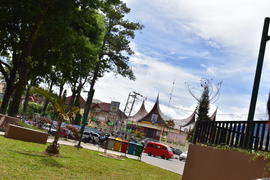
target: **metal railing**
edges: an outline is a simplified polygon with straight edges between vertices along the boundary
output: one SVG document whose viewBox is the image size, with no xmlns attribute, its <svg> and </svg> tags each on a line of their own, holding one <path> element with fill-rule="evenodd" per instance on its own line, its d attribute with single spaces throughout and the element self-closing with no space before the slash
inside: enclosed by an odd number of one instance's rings
<svg viewBox="0 0 270 180">
<path fill-rule="evenodd" d="M 264 151 L 270 151 L 269 142 L 269 133 L 267 121 L 254 121 L 250 122 L 246 121 L 197 121 L 195 127 L 195 132 L 194 130 L 193 140 L 192 140 L 194 144 L 198 143 L 212 145 L 228 145 L 226 146 L 241 148 Z M 248 138 L 251 137 L 251 139 Z"/>
</svg>

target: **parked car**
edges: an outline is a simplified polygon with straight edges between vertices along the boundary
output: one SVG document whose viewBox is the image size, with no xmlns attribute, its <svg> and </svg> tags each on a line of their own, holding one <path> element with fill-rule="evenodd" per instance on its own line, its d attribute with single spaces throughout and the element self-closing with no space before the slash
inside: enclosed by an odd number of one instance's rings
<svg viewBox="0 0 270 180">
<path fill-rule="evenodd" d="M 155 158 L 155 156 L 159 156 L 164 159 L 168 159 L 166 160 L 173 158 L 173 153 L 170 147 L 164 144 L 158 143 L 159 142 L 155 142 L 149 141 L 151 142 L 148 142 L 144 150 L 144 152 L 148 154 L 149 156 L 153 155 Z"/>
<path fill-rule="evenodd" d="M 173 147 L 169 147 L 172 149 L 174 156 L 175 159 L 179 159 L 179 157 L 182 152 L 181 150 Z"/>
<path fill-rule="evenodd" d="M 100 135 L 99 138 L 99 142 L 97 143 L 102 144 L 106 141 L 107 141 L 110 135 L 111 134 L 105 133 L 107 134 Z"/>
<path fill-rule="evenodd" d="M 175 155 L 179 155 L 183 152 L 181 150 L 173 147 L 171 147 L 172 150 Z"/>
<path fill-rule="evenodd" d="M 48 123 L 46 125 L 45 123 L 42 127 L 42 129 L 48 130 L 48 134 L 51 134 L 53 137 L 55 135 L 57 131 L 55 127 L 52 125 Z"/>
<path fill-rule="evenodd" d="M 60 131 L 60 137 L 68 138 L 69 132 L 69 130 L 65 128 L 61 128 Z"/>
<path fill-rule="evenodd" d="M 99 143 L 99 139 L 100 135 L 98 133 L 92 132 L 87 132 L 87 131 L 83 133 L 82 140 L 84 143 L 88 143 L 97 144 Z"/>
<path fill-rule="evenodd" d="M 187 152 L 184 152 L 180 154 L 179 159 L 180 161 L 184 160 L 185 161 L 187 157 Z"/>
</svg>

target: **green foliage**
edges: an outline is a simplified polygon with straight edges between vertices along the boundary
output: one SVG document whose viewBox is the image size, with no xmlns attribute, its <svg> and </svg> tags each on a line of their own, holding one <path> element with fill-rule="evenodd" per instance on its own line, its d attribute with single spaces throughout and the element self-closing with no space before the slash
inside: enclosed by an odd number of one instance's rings
<svg viewBox="0 0 270 180">
<path fill-rule="evenodd" d="M 192 140 L 194 132 L 194 127 L 193 130 L 192 128 L 188 134 L 187 139 L 188 142 L 192 142 Z"/>
<path fill-rule="evenodd" d="M 76 117 L 72 120 L 72 124 L 79 125 L 81 124 L 81 120 L 82 116 L 80 113 L 76 113 L 75 116 Z"/>
<path fill-rule="evenodd" d="M 207 84 L 206 84 L 202 87 L 204 88 L 200 99 L 198 104 L 197 113 L 198 117 L 197 115 L 197 121 L 206 121 L 210 120 L 210 116 L 209 118 L 208 113 L 210 108 L 209 93 L 209 88 Z"/>
<path fill-rule="evenodd" d="M 82 0 L 84 1 L 70 0 L 66 1 L 60 0 L 49 1 L 45 0 L 28 0 L 24 1 L 4 0 L 0 4 L 0 56 L 7 56 L 10 61 L 0 62 L 0 72 L 4 75 L 7 82 L 12 85 L 17 82 L 14 95 L 9 110 L 9 115 L 16 115 L 18 110 L 20 98 L 26 85 L 29 80 L 35 80 L 37 77 L 52 81 L 57 85 L 62 86 L 67 82 L 72 85 L 73 89 L 81 90 L 87 80 L 93 76 L 94 68 L 100 78 L 107 72 L 112 71 L 123 76 L 132 79 L 136 79 L 129 65 L 129 57 L 134 53 L 129 46 L 130 40 L 134 38 L 136 30 L 140 30 L 143 26 L 138 23 L 131 22 L 125 19 L 125 15 L 129 13 L 130 9 L 120 0 L 106 0 L 102 1 L 96 0 Z M 16 74 L 16 78 L 7 81 L 12 74 Z"/>
<path fill-rule="evenodd" d="M 131 38 L 132 40 L 135 36 L 135 31 L 143 28 L 142 24 L 131 22 L 123 17 L 130 12 L 130 8 L 127 7 L 125 3 L 120 0 L 110 1 L 111 0 L 106 0 L 101 3 L 101 10 L 103 14 L 104 18 L 105 26 L 105 34 L 103 40 L 102 47 L 100 48 L 99 55 L 100 65 L 101 67 L 100 74 L 102 77 L 102 74 L 109 71 L 113 71 L 116 73 L 134 80 L 135 77 L 131 69 L 128 64 L 130 55 L 135 54 L 129 46 Z"/>
<path fill-rule="evenodd" d="M 32 93 L 36 93 L 41 95 L 45 97 L 51 104 L 57 114 L 58 126 L 57 131 L 52 144 L 47 147 L 46 152 L 50 154 L 59 154 L 59 146 L 58 142 L 60 134 L 61 126 L 62 122 L 66 121 L 70 121 L 71 117 L 74 117 L 72 116 L 80 110 L 76 107 L 66 112 L 66 109 L 63 103 L 62 99 L 55 95 L 41 88 L 34 88 L 30 90 Z"/>
<path fill-rule="evenodd" d="M 42 110 L 43 106 L 40 104 L 35 103 L 33 102 L 29 102 L 28 105 L 26 113 L 28 115 L 40 114 Z"/>
<path fill-rule="evenodd" d="M 47 132 L 47 130 L 39 129 L 38 127 L 31 125 L 27 124 L 24 122 L 20 120 L 17 122 L 16 121 L 16 125 L 31 129 L 35 130 L 44 131 L 42 132 Z"/>
<path fill-rule="evenodd" d="M 21 104 L 19 108 L 19 113 L 22 114 L 32 116 L 37 114 L 41 114 L 43 106 L 40 104 L 33 102 L 29 102 L 27 107 L 26 112 L 23 112 L 23 108 Z"/>
<path fill-rule="evenodd" d="M 63 103 L 62 99 L 55 95 L 41 88 L 34 88 L 30 91 L 33 93 L 36 93 L 41 95 L 47 98 L 48 100 L 51 104 L 53 108 L 58 115 L 58 121 L 60 121 L 62 122 L 66 120 L 66 121 L 70 120 L 70 119 L 75 113 L 79 111 L 79 109 L 75 107 L 76 108 L 72 108 L 70 111 L 66 112 L 65 109 L 65 107 Z"/>
<path fill-rule="evenodd" d="M 80 64 L 81 68 L 80 71 L 84 76 L 89 74 L 93 65 L 97 59 L 97 51 L 101 41 L 102 29 L 100 21 L 98 17 L 98 11 L 92 8 L 97 8 L 98 2 L 93 0 L 79 1 L 72 0 L 68 1 L 57 0 L 53 1 L 41 0 L 29 0 L 25 1 L 3 0 L 0 4 L 0 56 L 10 56 L 11 62 L 0 62 L 0 71 L 8 77 L 8 74 L 12 74 L 18 73 L 17 77 L 19 82 L 15 90 L 17 93 L 11 104 L 9 114 L 16 115 L 20 97 L 29 79 L 34 79 L 38 76 L 44 77 L 47 74 L 61 72 L 60 75 L 64 74 L 64 71 L 69 72 L 73 72 L 74 77 L 77 74 L 73 69 Z M 7 68 L 3 68 L 3 64 L 7 64 Z M 17 79 L 13 79 L 10 83 L 14 83 Z M 77 63 L 79 60 L 81 63 Z"/>
</svg>

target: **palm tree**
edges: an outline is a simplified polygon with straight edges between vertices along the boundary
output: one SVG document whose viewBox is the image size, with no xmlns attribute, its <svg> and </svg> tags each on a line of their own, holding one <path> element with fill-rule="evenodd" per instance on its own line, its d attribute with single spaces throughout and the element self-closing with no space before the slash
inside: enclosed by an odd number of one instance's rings
<svg viewBox="0 0 270 180">
<path fill-rule="evenodd" d="M 75 113 L 79 111 L 79 108 L 72 108 L 66 112 L 66 110 L 62 99 L 59 97 L 48 91 L 41 88 L 38 88 L 36 87 L 32 89 L 32 93 L 36 93 L 41 95 L 45 97 L 52 105 L 57 115 L 57 119 L 58 123 L 57 131 L 55 135 L 53 143 L 49 145 L 46 149 L 46 152 L 49 154 L 59 154 L 59 146 L 58 142 L 60 134 L 61 126 L 61 124 L 65 121 L 70 121 L 70 119 Z"/>
</svg>

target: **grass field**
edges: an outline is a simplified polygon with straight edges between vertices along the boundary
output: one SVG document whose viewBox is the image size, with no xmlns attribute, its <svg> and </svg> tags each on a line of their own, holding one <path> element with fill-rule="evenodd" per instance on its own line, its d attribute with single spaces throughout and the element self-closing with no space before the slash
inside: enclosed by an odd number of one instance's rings
<svg viewBox="0 0 270 180">
<path fill-rule="evenodd" d="M 181 176 L 177 174 L 139 161 L 126 158 L 123 160 L 114 159 L 106 157 L 100 156 L 98 152 L 92 151 L 85 149 L 79 149 L 72 147 L 61 145 L 60 153 L 61 153 L 59 157 L 48 156 L 43 153 L 47 145 L 43 145 L 15 140 L 10 139 L 0 136 L 0 179 L 45 179 L 72 179 L 107 180 L 112 180 L 110 179 L 120 180 L 180 180 Z"/>
</svg>

